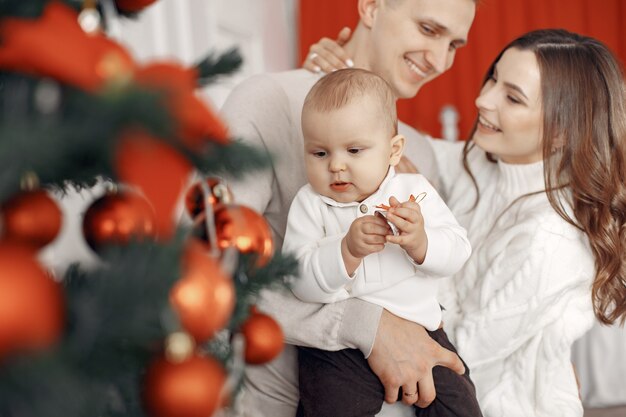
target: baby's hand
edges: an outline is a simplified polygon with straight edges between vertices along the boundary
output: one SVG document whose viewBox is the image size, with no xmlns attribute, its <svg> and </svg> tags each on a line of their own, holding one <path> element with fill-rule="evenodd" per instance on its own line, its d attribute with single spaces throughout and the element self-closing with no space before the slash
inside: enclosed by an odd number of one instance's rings
<svg viewBox="0 0 626 417">
<path fill-rule="evenodd" d="M 387 220 L 395 225 L 399 231 L 398 235 L 386 235 L 386 241 L 390 243 L 395 243 L 401 246 L 409 255 L 413 259 L 418 263 L 422 263 L 425 259 L 428 243 L 427 236 L 424 227 L 424 220 L 418 202 L 410 200 L 402 203 L 400 203 L 393 195 L 389 200 L 389 204 L 390 208 L 387 213 Z"/>
<path fill-rule="evenodd" d="M 375 216 L 370 215 L 357 218 L 351 225 L 349 230 L 344 239 L 347 248 L 351 256 L 360 259 L 372 253 L 380 252 L 384 247 L 386 241 L 385 237 L 391 233 L 390 227 L 384 220 Z"/>
</svg>

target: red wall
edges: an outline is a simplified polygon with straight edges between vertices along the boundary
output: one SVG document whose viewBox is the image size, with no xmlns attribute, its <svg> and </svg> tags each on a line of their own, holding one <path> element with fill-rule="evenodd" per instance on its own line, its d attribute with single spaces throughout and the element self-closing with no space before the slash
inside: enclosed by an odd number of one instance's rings
<svg viewBox="0 0 626 417">
<path fill-rule="evenodd" d="M 481 79 L 491 61 L 505 44 L 526 31 L 539 28 L 558 27 L 595 37 L 607 44 L 618 56 L 622 63 L 626 63 L 626 0 L 482 0 L 477 12 L 476 18 L 469 37 L 469 44 L 458 52 L 456 60 L 452 69 L 424 87 L 415 99 L 399 101 L 399 117 L 404 121 L 435 136 L 441 136 L 438 114 L 442 105 L 453 104 L 461 114 L 460 125 L 462 138 L 466 137 L 475 117 L 474 100 L 479 90 Z M 302 61 L 308 50 L 309 45 L 323 36 L 334 37 L 340 28 L 346 25 L 354 27 L 358 19 L 355 0 L 300 0 L 300 57 Z"/>
</svg>

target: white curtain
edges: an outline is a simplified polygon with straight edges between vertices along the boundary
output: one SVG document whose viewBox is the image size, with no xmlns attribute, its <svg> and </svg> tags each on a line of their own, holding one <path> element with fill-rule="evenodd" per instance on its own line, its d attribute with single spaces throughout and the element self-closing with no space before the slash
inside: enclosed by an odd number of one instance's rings
<svg viewBox="0 0 626 417">
<path fill-rule="evenodd" d="M 296 57 L 296 0 L 160 0 L 148 8 L 135 20 L 123 19 L 116 23 L 112 29 L 111 34 L 128 47 L 137 60 L 144 62 L 157 59 L 171 59 L 190 65 L 196 62 L 212 51 L 221 51 L 237 45 L 244 58 L 243 68 L 236 74 L 223 79 L 216 85 L 209 87 L 205 92 L 216 106 L 220 107 L 233 86 L 244 78 L 256 73 L 279 71 L 294 68 Z"/>
</svg>

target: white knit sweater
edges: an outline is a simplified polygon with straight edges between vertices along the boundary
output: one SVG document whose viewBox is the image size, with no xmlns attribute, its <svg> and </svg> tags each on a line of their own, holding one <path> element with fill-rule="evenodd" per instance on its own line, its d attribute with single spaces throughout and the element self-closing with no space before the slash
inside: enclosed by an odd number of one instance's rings
<svg viewBox="0 0 626 417">
<path fill-rule="evenodd" d="M 591 327 L 593 319 L 590 288 L 594 275 L 594 263 L 586 235 L 560 218 L 550 205 L 544 192 L 513 203 L 519 196 L 544 189 L 542 162 L 525 165 L 514 165 L 488 162 L 483 151 L 475 147 L 470 156 L 470 166 L 480 188 L 480 200 L 475 208 L 471 209 L 476 196 L 472 183 L 460 164 L 462 144 L 435 143 L 439 166 L 448 168 L 442 172 L 443 189 L 449 206 L 462 226 L 466 228 L 474 251 L 473 256 L 442 290 L 440 300 L 448 310 L 444 316 L 444 327 L 469 367 L 485 417 L 582 416 L 583 412 L 570 358 L 571 344 Z"/>
</svg>

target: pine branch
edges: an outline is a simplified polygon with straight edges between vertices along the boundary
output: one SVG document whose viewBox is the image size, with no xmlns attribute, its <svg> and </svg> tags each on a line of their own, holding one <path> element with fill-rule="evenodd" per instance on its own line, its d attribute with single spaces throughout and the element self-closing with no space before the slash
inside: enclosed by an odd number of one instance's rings
<svg viewBox="0 0 626 417">
<path fill-rule="evenodd" d="M 198 79 L 199 86 L 205 86 L 210 83 L 215 81 L 218 76 L 232 73 L 240 67 L 243 61 L 240 54 L 236 48 L 233 48 L 223 53 L 216 59 L 213 53 L 210 54 L 195 65 L 196 68 L 199 74 Z"/>
<path fill-rule="evenodd" d="M 43 82 L 36 78 L 0 72 L 0 164 L 3 168 L 0 172 L 0 201 L 4 201 L 19 190 L 21 177 L 28 172 L 35 172 L 42 184 L 64 189 L 71 185 L 79 188 L 92 186 L 98 176 L 117 180 L 113 159 L 117 138 L 129 127 L 142 127 L 157 137 L 167 142 L 184 155 L 203 172 L 212 173 L 229 172 L 239 176 L 245 172 L 267 168 L 270 164 L 270 156 L 237 140 L 223 146 L 209 140 L 201 151 L 192 151 L 184 147 L 174 135 L 175 123 L 162 103 L 160 93 L 130 87 L 109 89 L 100 94 L 91 94 L 64 85 L 52 86 L 59 89 L 59 104 L 55 111 L 41 111 L 35 97 Z"/>
<path fill-rule="evenodd" d="M 249 255 L 241 255 L 238 265 L 233 277 L 238 295 L 237 303 L 229 324 L 228 328 L 234 331 L 238 329 L 242 323 L 246 320 L 249 314 L 250 307 L 256 304 L 261 290 L 268 289 L 279 291 L 288 289 L 288 277 L 297 275 L 298 267 L 298 261 L 291 255 L 286 255 L 279 253 L 274 255 L 271 261 L 262 268 L 258 269 L 254 267 L 255 256 Z"/>
<path fill-rule="evenodd" d="M 169 291 L 180 275 L 180 262 L 183 244 L 180 236 L 170 243 L 162 244 L 151 242 L 132 243 L 121 247 L 111 247 L 105 250 L 102 257 L 107 266 L 90 273 L 83 273 L 75 269 L 69 271 L 65 281 L 69 315 L 69 332 L 66 344 L 73 357 L 89 358 L 88 363 L 80 363 L 81 367 L 100 375 L 117 372 L 115 368 L 109 366 L 113 359 L 125 368 L 124 362 L 132 363 L 153 352 L 155 342 L 163 339 L 169 332 L 162 323 L 163 315 L 169 307 Z"/>
<path fill-rule="evenodd" d="M 241 178 L 245 173 L 252 172 L 268 168 L 271 164 L 272 159 L 270 155 L 262 149 L 250 146 L 240 140 L 234 140 L 228 144 L 222 145 L 212 142 L 208 142 L 204 148 L 196 153 L 188 151 L 183 148 L 178 148 L 200 171 L 206 174 L 212 174 L 216 175 L 223 174 L 236 178 Z"/>
<path fill-rule="evenodd" d="M 160 94 L 135 88 L 113 89 L 94 95 L 63 85 L 53 85 L 58 91 L 58 105 L 51 111 L 38 108 L 36 95 L 43 82 L 35 78 L 3 73 L 0 77 L 0 166 L 4 167 L 0 174 L 0 200 L 4 200 L 18 190 L 20 177 L 30 171 L 37 174 L 42 184 L 52 184 L 62 188 L 67 186 L 66 182 L 80 186 L 92 185 L 96 176 L 116 178 L 113 162 L 113 155 L 117 138 L 130 126 L 142 126 L 159 137 L 171 137 L 173 123 L 167 111 L 159 102 Z"/>
<path fill-rule="evenodd" d="M 27 1 L 21 0 L 0 0 L 0 18 L 8 17 L 27 18 L 34 18 L 41 15 L 45 6 L 50 0 L 31 0 Z"/>
</svg>

